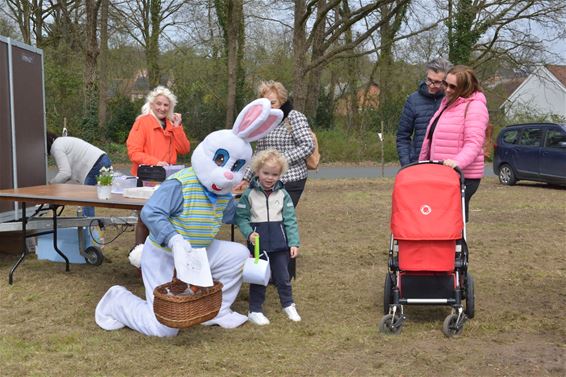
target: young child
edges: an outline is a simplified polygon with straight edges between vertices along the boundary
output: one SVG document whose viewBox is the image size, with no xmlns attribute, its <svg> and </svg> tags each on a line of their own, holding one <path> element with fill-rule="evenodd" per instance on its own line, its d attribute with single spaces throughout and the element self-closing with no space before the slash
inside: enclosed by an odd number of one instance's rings
<svg viewBox="0 0 566 377">
<path fill-rule="evenodd" d="M 252 251 L 256 236 L 260 235 L 260 249 L 268 253 L 273 282 L 277 288 L 282 308 L 291 321 L 301 321 L 292 296 L 292 287 L 288 267 L 290 258 L 294 258 L 298 255 L 299 245 L 298 225 L 292 200 L 279 178 L 285 173 L 288 167 L 288 163 L 285 157 L 274 149 L 268 149 L 260 152 L 252 159 L 251 168 L 255 175 L 248 188 L 242 195 L 237 206 L 235 220 L 241 232 L 248 242 Z M 265 300 L 266 287 L 262 285 L 250 284 L 249 297 L 249 310 L 248 317 L 249 321 L 257 325 L 268 325 L 271 321 L 263 314 L 262 307 Z"/>
</svg>

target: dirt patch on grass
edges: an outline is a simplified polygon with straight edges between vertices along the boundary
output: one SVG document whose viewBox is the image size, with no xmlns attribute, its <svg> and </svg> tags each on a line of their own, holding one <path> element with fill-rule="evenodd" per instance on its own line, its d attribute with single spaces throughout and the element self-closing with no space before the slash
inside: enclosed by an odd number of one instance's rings
<svg viewBox="0 0 566 377">
<path fill-rule="evenodd" d="M 248 324 L 233 330 L 196 326 L 169 340 L 146 337 L 127 329 L 107 333 L 94 323 L 94 309 L 101 296 L 111 285 L 120 284 L 143 296 L 143 285 L 136 270 L 127 262 L 127 254 L 133 242 L 133 233 L 125 233 L 103 250 L 109 261 L 99 266 L 73 265 L 68 273 L 62 264 L 36 260 L 32 254 L 15 272 L 15 285 L 7 286 L 7 275 L 15 260 L 14 255 L 0 255 L 0 363 L 3 376 L 167 376 L 180 375 L 203 376 L 447 376 L 561 376 L 565 375 L 566 304 L 564 255 L 566 242 L 566 190 L 531 184 L 506 187 L 499 185 L 494 178 L 485 178 L 472 201 L 468 234 L 471 255 L 470 270 L 476 280 L 476 317 L 467 323 L 460 339 L 446 339 L 441 332 L 442 321 L 450 309 L 442 307 L 406 307 L 407 322 L 399 336 L 384 336 L 376 328 L 382 312 L 383 282 L 387 267 L 390 203 L 393 178 L 350 180 L 310 180 L 298 211 L 302 241 L 297 280 L 293 283 L 295 300 L 303 322 L 291 323 L 281 311 L 275 290 L 269 287 L 264 311 L 273 324 L 261 328 Z M 247 284 L 243 286 L 233 309 L 247 312 Z M 99 209 L 98 215 L 127 216 L 128 212 Z M 224 227 L 220 237 L 230 239 L 229 227 Z M 112 238 L 113 229 L 109 229 L 105 239 Z"/>
</svg>

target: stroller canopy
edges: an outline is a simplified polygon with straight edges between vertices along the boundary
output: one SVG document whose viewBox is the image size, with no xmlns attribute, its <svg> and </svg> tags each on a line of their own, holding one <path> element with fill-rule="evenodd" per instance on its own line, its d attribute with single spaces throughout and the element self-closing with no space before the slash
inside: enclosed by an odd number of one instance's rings
<svg viewBox="0 0 566 377">
<path fill-rule="evenodd" d="M 459 174 L 452 168 L 440 164 L 426 163 L 409 166 L 400 170 L 396 177 L 392 197 L 391 231 L 395 239 L 404 240 L 456 240 L 461 238 L 464 221 L 464 214 L 462 210 L 462 194 Z"/>
</svg>

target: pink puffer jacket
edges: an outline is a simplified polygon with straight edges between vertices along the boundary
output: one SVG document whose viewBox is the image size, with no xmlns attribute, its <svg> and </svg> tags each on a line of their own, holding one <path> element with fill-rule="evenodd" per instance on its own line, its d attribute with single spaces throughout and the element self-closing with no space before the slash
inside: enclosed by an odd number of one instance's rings
<svg viewBox="0 0 566 377">
<path fill-rule="evenodd" d="M 489 121 L 489 117 L 484 94 L 480 92 L 476 92 L 467 98 L 458 98 L 440 117 L 432 138 L 432 144 L 426 136 L 419 156 L 419 160 L 427 160 L 430 152 L 430 160 L 442 160 L 451 159 L 455 161 L 464 174 L 464 178 L 475 179 L 482 178 L 484 171 L 484 157 L 482 148 L 485 137 L 485 131 Z M 447 98 L 444 98 L 441 103 L 439 109 L 431 119 L 427 128 L 426 135 L 428 135 L 431 124 L 446 105 Z"/>
</svg>

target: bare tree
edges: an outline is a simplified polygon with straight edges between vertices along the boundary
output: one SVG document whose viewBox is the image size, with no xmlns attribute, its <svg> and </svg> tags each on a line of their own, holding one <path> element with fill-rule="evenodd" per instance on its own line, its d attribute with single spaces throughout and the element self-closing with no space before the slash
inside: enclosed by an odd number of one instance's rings
<svg viewBox="0 0 566 377">
<path fill-rule="evenodd" d="M 97 35 L 98 27 L 98 20 L 100 5 L 102 0 L 85 0 L 84 4 L 85 8 L 86 21 L 84 27 L 85 31 L 84 54 L 84 110 L 82 126 L 83 126 L 84 134 L 88 139 L 92 140 L 101 135 L 98 131 L 99 122 L 98 121 L 98 104 L 99 100 L 98 93 L 97 61 L 99 53 L 98 39 Z"/>
<path fill-rule="evenodd" d="M 24 43 L 29 44 L 33 44 L 34 41 L 37 47 L 41 47 L 43 38 L 43 26 L 46 18 L 50 17 L 53 7 L 57 5 L 52 2 L 53 1 L 45 2 L 42 0 L 6 0 L 7 10 L 3 11 L 11 17 L 17 24 Z"/>
<path fill-rule="evenodd" d="M 410 0 L 381 0 L 366 3 L 354 8 L 345 0 L 336 0 L 328 1 L 325 6 L 317 7 L 319 1 L 296 0 L 294 14 L 294 58 L 295 65 L 294 80 L 294 96 L 296 107 L 301 110 L 306 110 L 307 87 L 303 79 L 310 71 L 320 66 L 324 66 L 335 59 L 356 55 L 355 49 L 362 44 L 386 22 L 408 4 Z M 328 13 L 339 5 L 343 2 L 342 9 L 349 9 L 348 17 L 342 17 L 342 22 L 331 24 L 324 30 L 324 41 L 319 48 L 318 56 L 309 56 L 316 34 L 318 25 L 325 20 Z M 382 17 L 376 16 L 382 6 L 392 4 L 390 12 Z M 360 23 L 367 17 L 374 15 L 375 19 L 364 29 L 359 29 Z M 344 40 L 345 34 L 352 30 L 360 30 L 352 34 L 352 40 L 345 43 L 338 43 Z M 313 26 L 307 33 L 307 26 L 311 22 Z"/>
<path fill-rule="evenodd" d="M 125 26 L 128 33 L 133 39 L 143 47 L 145 51 L 150 87 L 158 85 L 160 81 L 160 72 L 159 57 L 160 53 L 159 42 L 161 36 L 165 34 L 166 29 L 177 24 L 176 16 L 180 9 L 184 6 L 185 2 L 178 0 L 126 0 L 122 2 L 113 3 L 113 8 L 125 22 Z"/>
<path fill-rule="evenodd" d="M 243 0 L 215 0 L 215 7 L 219 22 L 222 28 L 224 41 L 227 70 L 228 74 L 227 91 L 226 116 L 226 128 L 231 127 L 234 120 L 236 108 L 236 101 L 238 90 L 238 83 L 243 84 L 243 71 L 242 66 L 244 43 L 244 31 Z M 240 87 L 240 95 L 244 88 Z"/>
<path fill-rule="evenodd" d="M 391 94 L 393 87 L 392 81 L 393 73 L 392 69 L 394 61 L 393 50 L 395 40 L 401 28 L 403 22 L 405 18 L 407 9 L 410 3 L 402 0 L 398 0 L 382 5 L 379 10 L 382 18 L 388 21 L 382 23 L 379 32 L 381 44 L 379 59 L 379 68 L 380 104 L 386 107 L 386 103 Z"/>
<path fill-rule="evenodd" d="M 512 58 L 515 51 L 526 48 L 540 50 L 542 46 L 542 40 L 534 35 L 533 30 L 537 25 L 548 33 L 546 39 L 557 38 L 552 29 L 563 30 L 563 24 L 566 13 L 566 2 L 562 0 L 486 0 L 482 1 L 462 0 L 448 0 L 445 7 L 444 2 L 439 2 L 439 7 L 449 13 L 446 23 L 448 30 L 449 58 L 454 63 L 478 66 L 490 60 L 503 57 Z"/>
</svg>

